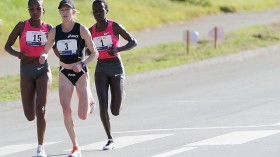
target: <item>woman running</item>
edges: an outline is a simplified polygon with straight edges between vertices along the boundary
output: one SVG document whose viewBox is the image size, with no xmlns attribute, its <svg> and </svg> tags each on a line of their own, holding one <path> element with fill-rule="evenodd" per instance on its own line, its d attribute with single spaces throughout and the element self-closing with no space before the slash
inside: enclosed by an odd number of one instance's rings
<svg viewBox="0 0 280 157">
<path fill-rule="evenodd" d="M 44 47 L 47 41 L 46 35 L 52 28 L 52 26 L 42 21 L 42 16 L 45 12 L 43 5 L 43 0 L 28 0 L 28 8 L 30 16 L 30 19 L 24 21 L 20 21 L 14 28 L 9 36 L 5 46 L 5 50 L 10 54 L 20 59 L 20 85 L 22 101 L 24 113 L 26 117 L 29 121 L 33 121 L 36 116 L 37 120 L 37 133 L 38 139 L 37 156 L 41 157 L 45 157 L 47 156 L 44 150 L 43 143 L 44 145 L 44 138 L 46 126 L 46 118 L 45 120 L 47 97 L 50 90 L 52 80 L 51 71 L 47 61 L 46 60 L 43 64 L 39 64 L 39 58 Z M 15 43 L 19 36 L 20 50 L 19 51 L 12 47 Z"/>
<path fill-rule="evenodd" d="M 56 47 L 59 52 L 60 63 L 59 86 L 59 92 L 60 102 L 63 110 L 64 120 L 65 126 L 67 130 L 71 140 L 73 147 L 72 151 L 68 157 L 72 157 L 81 156 L 81 151 L 80 151 L 74 126 L 72 115 L 71 102 L 73 92 L 75 87 L 77 93 L 79 102 L 78 105 L 78 115 L 80 119 L 85 120 L 90 112 L 90 102 L 93 102 L 90 88 L 89 75 L 87 66 L 98 56 L 98 52 L 92 40 L 89 30 L 84 26 L 80 24 L 75 22 L 75 16 L 77 12 L 76 8 L 72 0 L 62 0 L 59 4 L 58 8 L 62 19 L 62 23 L 51 30 L 48 36 L 48 41 L 42 54 L 39 60 L 42 65 L 44 63 L 53 44 L 55 42 Z M 85 60 L 83 51 L 85 46 L 86 44 L 91 53 Z"/>
<path fill-rule="evenodd" d="M 122 101 L 124 97 L 124 89 L 123 91 L 125 72 L 124 74 L 124 69 L 120 55 L 120 52 L 125 51 L 131 49 L 137 45 L 136 39 L 120 24 L 114 21 L 107 19 L 106 15 L 108 12 L 108 3 L 104 0 L 95 0 L 92 5 L 92 9 L 94 18 L 95 18 L 96 22 L 90 29 L 91 34 L 94 42 L 99 52 L 98 60 L 95 72 L 95 79 L 96 89 L 99 101 L 100 113 L 100 117 L 107 135 L 108 140 L 102 150 L 110 150 L 115 148 L 114 140 L 112 135 L 108 111 L 108 91 L 110 86 L 111 96 L 111 102 L 110 106 L 111 112 L 114 116 L 118 116 L 122 105 Z M 120 46 L 120 36 L 125 39 L 128 43 L 124 46 Z"/>
</svg>

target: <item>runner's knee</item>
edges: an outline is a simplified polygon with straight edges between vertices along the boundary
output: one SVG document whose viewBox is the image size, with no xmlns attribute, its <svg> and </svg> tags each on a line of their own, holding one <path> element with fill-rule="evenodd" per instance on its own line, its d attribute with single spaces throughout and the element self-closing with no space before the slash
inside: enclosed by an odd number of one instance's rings
<svg viewBox="0 0 280 157">
<path fill-rule="evenodd" d="M 36 117 L 39 119 L 43 119 L 45 116 L 45 106 L 42 106 L 38 105 L 38 107 L 36 109 Z"/>
<path fill-rule="evenodd" d="M 69 108 L 63 108 L 63 112 L 64 118 L 67 118 L 65 119 L 70 118 L 72 117 L 72 110 Z"/>
<path fill-rule="evenodd" d="M 114 116 L 118 116 L 120 112 L 121 111 L 113 111 L 112 109 L 112 113 Z"/>
<path fill-rule="evenodd" d="M 25 117 L 26 117 L 28 121 L 33 121 L 35 118 L 35 114 L 29 114 L 25 113 Z"/>
<path fill-rule="evenodd" d="M 111 107 L 111 112 L 114 116 L 118 116 L 120 113 L 120 107 Z M 120 106 L 119 104 L 118 106 Z"/>
<path fill-rule="evenodd" d="M 78 113 L 79 118 L 82 120 L 86 120 L 87 118 L 87 112 L 86 114 L 80 113 Z"/>
<path fill-rule="evenodd" d="M 108 108 L 106 107 L 104 106 L 106 105 L 101 105 L 99 106 L 100 110 L 100 114 L 104 115 L 105 114 L 108 112 Z"/>
</svg>

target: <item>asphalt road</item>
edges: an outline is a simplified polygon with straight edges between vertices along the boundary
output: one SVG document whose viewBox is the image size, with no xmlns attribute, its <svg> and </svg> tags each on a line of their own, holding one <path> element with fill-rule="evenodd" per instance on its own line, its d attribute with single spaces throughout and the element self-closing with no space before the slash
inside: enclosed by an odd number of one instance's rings
<svg viewBox="0 0 280 157">
<path fill-rule="evenodd" d="M 209 62 L 184 70 L 167 75 L 145 79 L 134 79 L 129 75 L 126 87 L 127 95 L 121 115 L 117 117 L 111 117 L 112 126 L 118 149 L 111 151 L 100 151 L 106 139 L 98 114 L 98 109 L 87 121 L 82 121 L 77 118 L 75 100 L 73 104 L 75 121 L 78 138 L 84 157 L 117 157 L 165 157 L 169 156 L 184 157 L 261 157 L 265 156 L 274 157 L 279 157 L 280 153 L 278 145 L 280 144 L 279 101 L 280 88 L 279 79 L 280 75 L 279 62 L 280 56 L 277 50 L 272 53 L 264 53 L 256 56 L 233 61 L 226 61 L 219 63 L 208 64 Z M 0 112 L 1 125 L 0 136 L 0 156 L 16 157 L 21 156 L 25 157 L 35 155 L 36 141 L 36 131 L 35 122 L 29 122 L 25 119 L 21 107 L 13 110 Z M 66 156 L 69 151 L 71 144 L 63 124 L 62 112 L 58 102 L 57 92 L 52 94 L 47 107 L 47 115 L 46 150 L 49 157 Z M 149 75 L 148 72 L 141 75 Z"/>
</svg>

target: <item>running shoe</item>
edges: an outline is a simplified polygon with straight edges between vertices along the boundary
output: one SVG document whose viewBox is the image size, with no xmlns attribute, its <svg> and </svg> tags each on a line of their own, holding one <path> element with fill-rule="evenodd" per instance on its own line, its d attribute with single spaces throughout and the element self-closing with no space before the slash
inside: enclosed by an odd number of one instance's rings
<svg viewBox="0 0 280 157">
<path fill-rule="evenodd" d="M 95 110 L 95 106 L 96 106 L 94 101 L 90 103 L 90 114 L 94 114 L 93 113 Z"/>
<path fill-rule="evenodd" d="M 43 148 L 39 149 L 38 147 L 37 152 L 37 157 L 47 157 L 47 156 Z"/>
<path fill-rule="evenodd" d="M 77 146 L 74 146 L 71 153 L 68 157 L 82 157 L 82 156 L 81 152 Z"/>
<path fill-rule="evenodd" d="M 115 145 L 114 140 L 110 139 L 109 139 L 105 146 L 104 145 L 103 150 L 111 150 L 115 148 Z"/>
</svg>

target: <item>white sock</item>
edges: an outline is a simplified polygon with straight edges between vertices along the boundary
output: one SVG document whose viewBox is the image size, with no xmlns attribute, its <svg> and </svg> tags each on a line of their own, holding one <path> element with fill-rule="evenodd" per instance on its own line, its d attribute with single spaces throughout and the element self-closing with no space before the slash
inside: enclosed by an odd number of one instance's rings
<svg viewBox="0 0 280 157">
<path fill-rule="evenodd" d="M 38 145 L 37 149 L 39 150 L 43 150 L 44 148 L 44 146 L 42 145 Z"/>
</svg>

